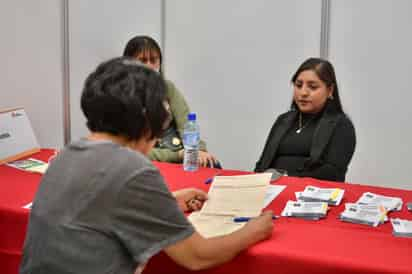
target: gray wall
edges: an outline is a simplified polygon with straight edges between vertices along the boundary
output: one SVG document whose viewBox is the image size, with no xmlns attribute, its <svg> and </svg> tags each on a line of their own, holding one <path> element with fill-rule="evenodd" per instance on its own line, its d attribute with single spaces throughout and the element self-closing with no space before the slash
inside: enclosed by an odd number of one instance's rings
<svg viewBox="0 0 412 274">
<path fill-rule="evenodd" d="M 277 115 L 287 110 L 291 104 L 292 90 L 290 79 L 292 74 L 302 60 L 307 56 L 319 55 L 321 1 L 283 1 L 281 6 L 278 1 L 224 1 L 214 0 L 202 1 L 180 0 L 168 1 L 166 3 L 166 77 L 170 78 L 185 95 L 193 111 L 197 112 L 200 120 L 202 138 L 206 140 L 210 151 L 218 157 L 226 168 L 252 170 L 260 154 L 267 135 Z"/>
<path fill-rule="evenodd" d="M 110 58 L 122 55 L 124 46 L 131 37 L 135 35 L 144 33 L 152 36 L 159 41 L 160 37 L 161 25 L 161 0 L 124 0 L 120 1 L 106 0 L 69 0 L 70 58 L 70 90 L 71 130 L 72 139 L 76 139 L 87 134 L 87 130 L 83 114 L 80 109 L 80 97 L 84 81 L 87 76 L 99 63 Z"/>
<path fill-rule="evenodd" d="M 59 147 L 63 146 L 62 70 L 62 8 L 61 1 L 51 0 L 35 1 L 9 0 L 0 2 L 0 32 L 1 36 L 0 49 L 0 58 L 2 62 L 0 69 L 0 81 L 1 85 L 0 98 L 0 110 L 18 106 L 25 108 L 32 125 L 35 134 L 41 146 L 46 147 Z"/>
<path fill-rule="evenodd" d="M 412 129 L 410 120 L 412 116 L 412 109 L 410 105 L 412 98 L 410 81 L 412 73 L 412 38 L 411 34 L 412 26 L 412 1 L 404 0 L 393 1 L 357 0 L 346 0 L 344 1 L 332 1 L 331 12 L 330 49 L 330 60 L 335 66 L 345 108 L 353 120 L 356 127 L 358 143 L 348 176 L 349 181 L 363 183 L 385 185 L 412 189 L 411 177 Z"/>
<path fill-rule="evenodd" d="M 225 168 L 251 170 L 261 151 L 271 125 L 277 116 L 288 109 L 292 95 L 290 77 L 300 63 L 309 56 L 318 56 L 320 50 L 321 0 L 311 1 L 298 0 L 288 1 L 257 0 L 253 1 L 130 0 L 125 1 L 101 0 L 69 0 L 70 103 L 71 133 L 73 140 L 88 133 L 78 104 L 84 78 L 99 62 L 121 54 L 125 43 L 134 34 L 148 34 L 164 42 L 166 74 L 184 93 L 192 109 L 199 114 L 203 138 L 207 141 L 209 148 L 223 163 Z M 409 34 L 412 24 L 412 18 L 407 14 L 412 8 L 412 2 L 405 0 L 392 1 L 386 0 L 343 1 L 331 0 L 329 54 L 330 59 L 335 66 L 344 107 L 354 122 L 357 131 L 358 145 L 346 179 L 351 182 L 408 188 L 412 189 L 409 178 L 412 131 L 408 120 L 412 113 L 409 103 L 409 77 L 412 66 L 410 51 L 412 40 Z M 1 67 L 0 76 L 3 90 L 0 94 L 0 109 L 15 106 L 24 106 L 30 116 L 33 127 L 41 145 L 45 147 L 60 147 L 63 143 L 63 80 L 62 75 L 63 1 L 49 0 L 32 2 L 7 0 L 0 3 L 0 16 L 2 40 L 0 55 L 7 65 Z M 164 8 L 166 17 L 162 17 L 162 4 Z"/>
</svg>

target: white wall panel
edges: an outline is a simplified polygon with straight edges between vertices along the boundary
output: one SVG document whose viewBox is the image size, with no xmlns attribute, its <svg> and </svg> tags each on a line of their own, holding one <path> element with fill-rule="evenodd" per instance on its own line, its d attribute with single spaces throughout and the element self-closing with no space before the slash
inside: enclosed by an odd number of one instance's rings
<svg viewBox="0 0 412 274">
<path fill-rule="evenodd" d="M 0 1 L 0 31 L 1 35 L 0 50 L 0 58 L 2 62 L 0 69 L 0 80 L 1 84 L 0 99 L 0 109 L 23 106 L 31 122 L 35 134 L 41 147 L 61 147 L 63 143 L 62 102 L 62 35 L 61 31 L 62 25 L 62 1 L 49 0 L 39 1 L 29 1 L 18 0 L 14 1 Z"/>
<path fill-rule="evenodd" d="M 308 56 L 319 56 L 321 1 L 274 1 L 266 0 L 244 1 L 232 0 L 228 1 L 210 0 L 199 1 L 185 0 L 167 0 L 166 5 L 166 77 L 175 82 L 176 86 L 183 92 L 191 107 L 199 116 L 202 138 L 206 140 L 209 150 L 221 160 L 225 168 L 252 170 L 260 154 L 266 138 L 273 123 L 278 115 L 288 110 L 292 97 L 292 89 L 290 79 L 297 68 Z"/>
<path fill-rule="evenodd" d="M 332 1 L 331 5 L 330 58 L 335 65 L 338 80 L 343 99 L 344 106 L 354 122 L 357 134 L 358 143 L 348 176 L 349 181 L 362 183 L 407 188 L 412 189 L 411 177 L 412 131 L 411 121 L 412 111 L 410 103 L 412 99 L 411 87 L 412 57 L 411 53 L 412 45 L 411 31 L 412 27 L 412 1 L 404 0 L 395 1 L 355 0 Z"/>
<path fill-rule="evenodd" d="M 72 141 L 87 134 L 87 129 L 85 125 L 85 119 L 80 108 L 80 98 L 84 81 L 88 74 L 101 62 L 114 57 L 121 56 L 125 45 L 129 39 L 136 35 L 148 34 L 152 36 L 159 41 L 161 29 L 161 0 L 124 0 L 120 1 L 106 0 L 69 0 L 70 56 L 70 91 L 71 129 Z"/>
</svg>

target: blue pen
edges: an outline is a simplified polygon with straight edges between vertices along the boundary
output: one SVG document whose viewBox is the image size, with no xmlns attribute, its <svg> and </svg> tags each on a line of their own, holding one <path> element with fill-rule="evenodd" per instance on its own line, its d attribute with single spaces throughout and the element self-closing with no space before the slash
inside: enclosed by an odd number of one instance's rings
<svg viewBox="0 0 412 274">
<path fill-rule="evenodd" d="M 236 217 L 232 220 L 235 222 L 247 222 L 251 219 L 253 218 L 251 217 Z M 280 218 L 280 216 L 274 215 L 272 215 L 272 220 L 274 220 Z"/>
<path fill-rule="evenodd" d="M 215 176 L 217 176 L 221 174 L 221 172 L 217 172 L 214 176 L 206 179 L 204 183 L 207 184 L 209 184 L 213 182 Z"/>
<path fill-rule="evenodd" d="M 205 184 L 210 184 L 213 180 L 213 178 L 209 178 L 205 180 Z"/>
</svg>

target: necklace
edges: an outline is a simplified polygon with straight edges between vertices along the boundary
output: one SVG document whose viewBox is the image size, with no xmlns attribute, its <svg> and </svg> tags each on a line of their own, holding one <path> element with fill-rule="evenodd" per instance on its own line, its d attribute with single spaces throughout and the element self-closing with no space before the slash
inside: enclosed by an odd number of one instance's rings
<svg viewBox="0 0 412 274">
<path fill-rule="evenodd" d="M 303 120 L 301 111 L 299 114 L 299 126 L 297 130 L 296 131 L 297 134 L 300 134 L 303 129 L 307 126 L 308 126 L 308 125 L 313 118 L 312 116 L 310 119 L 308 119 L 303 125 Z"/>
</svg>

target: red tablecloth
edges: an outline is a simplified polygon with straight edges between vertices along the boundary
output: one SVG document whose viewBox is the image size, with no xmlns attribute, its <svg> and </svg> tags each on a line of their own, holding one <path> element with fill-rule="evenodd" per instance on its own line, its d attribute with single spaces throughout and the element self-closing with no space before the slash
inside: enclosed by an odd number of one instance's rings
<svg viewBox="0 0 412 274">
<path fill-rule="evenodd" d="M 412 239 L 393 237 L 391 223 L 386 223 L 375 228 L 367 226 L 341 222 L 337 217 L 344 208 L 344 202 L 355 202 L 362 193 L 368 191 L 380 194 L 401 197 L 404 202 L 412 201 L 412 191 L 320 181 L 308 178 L 284 177 L 274 183 L 288 186 L 268 207 L 279 215 L 287 200 L 294 199 L 294 192 L 303 190 L 307 184 L 324 187 L 340 187 L 345 189 L 345 195 L 342 205 L 331 208 L 326 219 L 318 221 L 308 221 L 290 218 L 281 218 L 275 221 L 274 229 L 272 238 L 256 245 L 248 250 L 243 252 L 232 261 L 221 266 L 200 273 L 355 273 L 412 273 Z M 0 169 L 0 274 L 17 274 L 29 211 L 21 207 L 32 201 L 41 176 L 21 171 L 2 165 Z M 193 173 L 183 171 L 180 165 L 156 163 L 172 191 L 186 187 L 196 187 L 207 191 L 209 185 L 203 184 L 205 180 L 217 174 L 226 175 L 241 174 L 245 172 L 224 170 L 202 169 Z M 190 272 L 178 266 L 162 253 L 149 261 L 143 274 L 158 273 L 187 273 Z M 407 211 L 405 205 L 400 212 L 390 213 L 390 217 L 398 217 L 412 220 L 412 213 Z M 32 157 L 46 161 L 54 152 L 50 150 L 43 150 Z"/>
<path fill-rule="evenodd" d="M 22 207 L 32 201 L 42 175 L 35 173 L 31 173 L 4 165 L 0 165 L 0 274 L 14 274 L 18 273 L 18 266 L 20 262 L 21 252 L 24 241 L 29 214 L 29 210 Z M 54 154 L 54 150 L 44 150 L 29 157 L 47 161 Z"/>
</svg>

